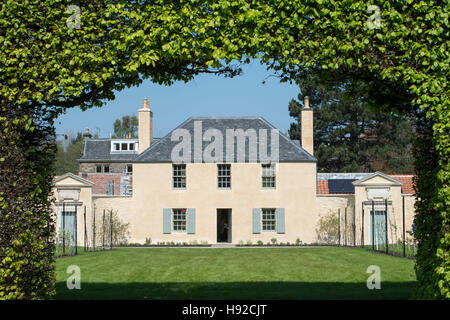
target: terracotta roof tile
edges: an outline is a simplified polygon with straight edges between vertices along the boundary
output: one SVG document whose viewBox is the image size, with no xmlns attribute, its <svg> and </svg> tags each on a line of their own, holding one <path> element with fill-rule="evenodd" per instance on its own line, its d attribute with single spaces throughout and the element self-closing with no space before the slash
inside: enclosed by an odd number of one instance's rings
<svg viewBox="0 0 450 320">
<path fill-rule="evenodd" d="M 405 194 L 415 194 L 413 182 L 414 175 L 388 175 L 391 177 L 403 182 L 402 189 L 402 193 Z"/>
<path fill-rule="evenodd" d="M 318 180 L 317 183 L 317 193 L 320 194 L 329 194 L 328 181 L 329 180 Z"/>
</svg>

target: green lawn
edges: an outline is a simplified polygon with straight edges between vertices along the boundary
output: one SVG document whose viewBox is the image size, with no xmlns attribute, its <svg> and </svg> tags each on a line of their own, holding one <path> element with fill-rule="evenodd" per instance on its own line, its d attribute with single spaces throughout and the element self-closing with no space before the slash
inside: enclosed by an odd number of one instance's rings
<svg viewBox="0 0 450 320">
<path fill-rule="evenodd" d="M 327 247 L 320 248 L 223 248 L 121 248 L 103 252 L 85 253 L 80 250 L 78 256 L 57 259 L 56 267 L 57 275 L 56 299 L 410 299 L 415 285 L 414 260 L 374 253 L 363 249 Z M 78 265 L 81 270 L 81 290 L 68 290 L 66 286 L 67 275 L 66 270 L 69 265 Z M 378 265 L 381 269 L 381 290 L 368 290 L 365 284 L 369 275 L 366 271 L 369 265 Z"/>
</svg>

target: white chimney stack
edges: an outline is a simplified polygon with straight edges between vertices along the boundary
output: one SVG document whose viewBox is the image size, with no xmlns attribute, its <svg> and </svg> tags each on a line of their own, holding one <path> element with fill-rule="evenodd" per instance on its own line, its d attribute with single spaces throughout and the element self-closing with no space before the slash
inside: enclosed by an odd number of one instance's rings
<svg viewBox="0 0 450 320">
<path fill-rule="evenodd" d="M 139 114 L 139 126 L 138 130 L 139 148 L 139 153 L 141 153 L 150 147 L 152 140 L 153 136 L 152 132 L 153 128 L 153 114 L 150 109 L 149 102 L 146 98 L 143 101 L 143 105 L 141 109 L 138 110 Z"/>
<path fill-rule="evenodd" d="M 301 142 L 302 148 L 312 155 L 314 154 L 314 150 L 313 129 L 313 111 L 310 107 L 309 102 L 309 97 L 305 95 L 304 100 L 304 107 L 301 112 Z"/>
</svg>

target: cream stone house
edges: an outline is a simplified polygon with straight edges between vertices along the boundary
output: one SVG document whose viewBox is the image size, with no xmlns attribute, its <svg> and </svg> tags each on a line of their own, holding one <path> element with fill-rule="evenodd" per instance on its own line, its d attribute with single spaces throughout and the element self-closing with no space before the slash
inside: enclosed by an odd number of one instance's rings
<svg viewBox="0 0 450 320">
<path fill-rule="evenodd" d="M 380 172 L 343 174 L 318 173 L 317 160 L 313 155 L 313 112 L 306 99 L 302 117 L 302 141 L 292 141 L 262 117 L 191 117 L 162 138 L 153 138 L 153 115 L 146 98 L 139 112 L 139 139 L 93 139 L 86 130 L 83 155 L 80 160 L 80 175 L 68 174 L 57 177 L 54 182 L 55 206 L 58 230 L 81 226 L 91 226 L 93 219 L 99 221 L 103 210 L 116 210 L 121 220 L 129 223 L 130 243 L 143 243 L 149 237 L 154 243 L 171 241 L 175 242 L 206 241 L 210 243 L 236 243 L 240 241 L 267 242 L 274 238 L 279 242 L 294 242 L 299 238 L 304 244 L 320 241 L 318 228 L 323 218 L 330 215 L 339 216 L 342 239 L 349 243 L 385 243 L 387 229 L 390 244 L 400 239 L 404 229 L 410 232 L 414 213 L 414 195 L 411 175 L 387 175 Z M 92 238 L 91 228 L 78 227 L 76 242 L 80 245 Z"/>
</svg>

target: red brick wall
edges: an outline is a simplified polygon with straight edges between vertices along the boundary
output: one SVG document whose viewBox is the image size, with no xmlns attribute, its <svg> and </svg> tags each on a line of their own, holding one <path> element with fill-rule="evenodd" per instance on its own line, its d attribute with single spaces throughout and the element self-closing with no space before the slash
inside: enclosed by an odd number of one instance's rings
<svg viewBox="0 0 450 320">
<path fill-rule="evenodd" d="M 107 186 L 109 181 L 113 181 L 114 185 L 114 195 L 121 195 L 121 178 L 127 175 L 126 174 L 116 173 L 79 173 L 79 176 L 84 178 L 94 183 L 93 190 L 93 194 L 98 195 L 107 195 Z M 130 177 L 130 187 L 132 184 L 132 176 L 128 176 Z"/>
</svg>

